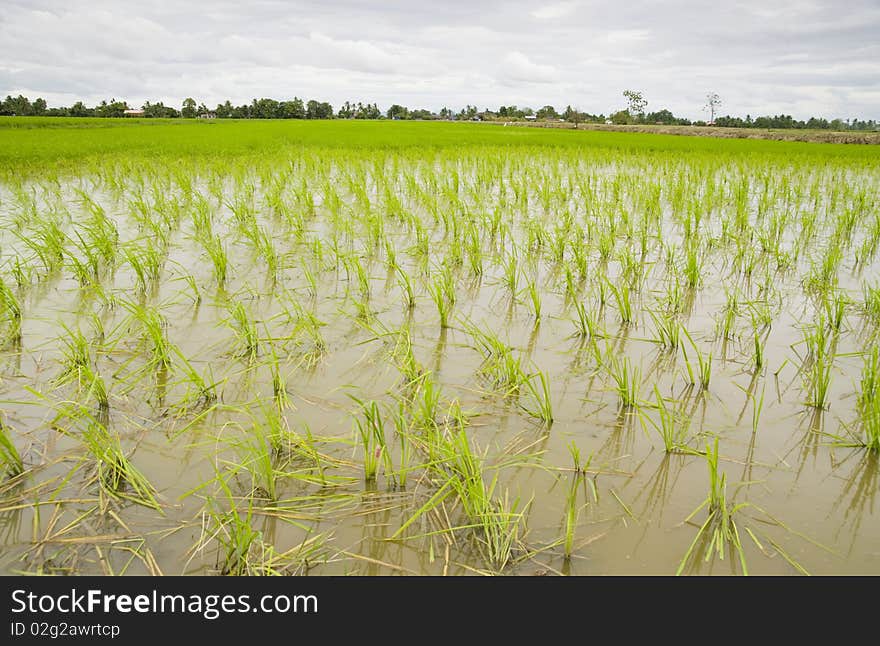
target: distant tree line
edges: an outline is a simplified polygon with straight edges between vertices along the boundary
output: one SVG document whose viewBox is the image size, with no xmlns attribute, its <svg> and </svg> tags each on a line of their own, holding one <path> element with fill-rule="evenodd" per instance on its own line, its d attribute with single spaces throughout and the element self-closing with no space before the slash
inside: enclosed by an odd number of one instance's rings
<svg viewBox="0 0 880 646">
<path fill-rule="evenodd" d="M 184 100 L 180 109 L 147 101 L 140 108 L 146 118 L 194 118 L 205 115 L 225 119 L 355 119 L 520 121 L 524 120 L 561 121 L 572 123 L 656 124 L 661 125 L 708 125 L 703 121 L 676 117 L 668 108 L 645 113 L 647 102 L 639 91 L 624 91 L 629 107 L 607 115 L 584 112 L 570 105 L 560 112 L 551 104 L 535 109 L 513 105 L 503 105 L 495 110 L 479 110 L 477 106 L 468 104 L 457 112 L 445 106 L 438 112 L 393 104 L 383 113 L 375 103 L 346 102 L 335 111 L 330 103 L 297 98 L 280 101 L 268 98 L 253 99 L 251 103 L 235 106 L 228 100 L 212 109 L 189 98 Z M 6 97 L 0 104 L 0 115 L 74 117 L 124 117 L 127 110 L 132 109 L 127 102 L 110 98 L 91 108 L 80 101 L 68 107 L 49 107 L 43 97 L 32 100 L 20 95 Z M 733 117 L 728 115 L 715 118 L 714 125 L 720 127 L 743 128 L 852 130 L 866 131 L 880 129 L 880 123 L 873 120 L 811 118 L 807 120 L 796 120 L 791 115 Z M 716 100 L 713 106 L 720 104 L 717 95 L 708 95 Z"/>
</svg>

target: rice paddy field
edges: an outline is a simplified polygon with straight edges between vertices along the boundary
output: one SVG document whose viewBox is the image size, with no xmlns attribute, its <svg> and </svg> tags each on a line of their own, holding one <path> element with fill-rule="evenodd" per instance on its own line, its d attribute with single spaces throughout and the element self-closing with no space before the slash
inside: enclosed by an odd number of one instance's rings
<svg viewBox="0 0 880 646">
<path fill-rule="evenodd" d="M 374 122 L 176 122 L 6 118 L 0 129 L 0 574 L 290 574 L 333 575 L 880 574 L 880 353 L 880 149 L 874 147 L 496 127 L 475 124 Z"/>
</svg>

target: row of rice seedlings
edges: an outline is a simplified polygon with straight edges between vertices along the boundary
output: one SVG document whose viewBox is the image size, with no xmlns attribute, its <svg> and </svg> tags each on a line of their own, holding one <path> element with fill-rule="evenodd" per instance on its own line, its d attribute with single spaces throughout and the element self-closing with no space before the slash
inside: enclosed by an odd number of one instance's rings
<svg viewBox="0 0 880 646">
<path fill-rule="evenodd" d="M 711 247 L 704 247 L 700 241 L 701 236 L 707 235 L 708 227 L 711 222 L 713 204 L 717 204 L 719 199 L 723 199 L 726 196 L 718 194 L 719 189 L 713 184 L 707 182 L 707 186 L 713 186 L 710 190 L 711 196 L 704 198 L 702 203 L 687 206 L 683 206 L 683 211 L 681 214 L 681 223 L 684 230 L 685 239 L 688 240 L 687 245 L 685 248 L 693 258 L 685 258 L 685 267 L 688 263 L 699 265 L 701 261 L 705 261 L 705 254 L 704 249 L 707 250 Z M 537 224 L 537 220 L 531 217 L 527 217 L 519 222 L 509 226 L 493 225 L 497 215 L 503 214 L 507 210 L 513 212 L 513 203 L 509 204 L 500 204 L 498 209 L 494 209 L 492 216 L 486 216 L 485 219 L 477 219 L 475 227 L 480 227 L 480 229 L 494 227 L 493 231 L 502 238 L 504 242 L 508 243 L 513 242 L 513 251 L 507 253 L 516 254 L 516 249 L 534 249 L 538 253 L 543 253 L 542 249 L 549 250 L 552 245 L 548 244 L 546 234 L 541 231 Z M 618 235 L 626 233 L 631 226 L 625 223 L 620 224 L 618 229 L 617 225 L 611 225 L 603 220 L 590 217 L 589 222 L 594 222 L 600 225 L 599 230 L 603 232 L 604 237 L 601 237 L 598 246 L 606 248 L 604 253 L 606 260 L 618 259 L 621 263 L 622 269 L 622 278 L 620 283 L 621 289 L 624 288 L 635 291 L 640 283 L 638 278 L 641 274 L 645 256 L 644 251 L 642 253 L 641 258 L 637 258 L 629 247 L 618 249 Z M 480 199 L 486 199 L 479 196 L 479 191 L 482 184 L 478 185 L 473 179 L 466 179 L 467 174 L 455 175 L 461 182 L 461 186 L 447 195 L 450 204 L 456 204 L 456 208 L 460 208 L 460 211 L 454 211 L 445 212 L 441 205 L 436 208 L 437 218 L 435 224 L 449 231 L 451 237 L 455 237 L 455 233 L 456 227 L 461 227 L 457 222 L 459 213 L 464 213 L 467 207 L 466 200 L 473 200 L 474 204 L 478 204 Z M 555 206 L 555 200 L 561 200 L 563 195 L 567 195 L 567 199 L 574 199 L 571 184 L 566 188 L 562 176 L 555 171 L 542 179 L 540 201 L 545 207 L 549 206 L 551 207 Z M 430 415 L 424 415 L 420 418 L 435 420 L 435 425 L 438 418 L 436 412 L 437 406 L 436 402 L 437 398 L 431 394 L 434 382 L 425 382 L 424 387 L 417 388 L 420 395 L 419 400 L 419 406 L 424 406 L 425 410 L 433 410 L 434 412 Z M 243 196 L 241 199 L 243 206 L 242 208 L 235 207 L 243 214 L 240 218 L 237 212 L 235 216 L 240 222 L 243 234 L 250 240 L 250 234 L 254 229 L 254 218 L 248 215 L 249 209 L 251 213 L 253 209 L 247 202 L 248 198 L 247 193 L 249 189 L 246 186 L 242 188 Z M 700 373 L 699 377 L 693 374 L 690 364 L 688 362 L 688 371 L 691 372 L 691 383 L 696 383 L 701 382 L 704 388 L 708 386 L 711 373 L 711 354 L 709 354 L 705 364 L 709 366 L 704 379 L 704 366 L 703 355 L 699 353 L 695 344 L 692 343 L 699 359 L 699 369 Z M 410 365 L 410 368 L 405 369 L 406 382 L 414 382 L 421 376 L 422 372 L 412 367 L 414 362 L 408 359 L 413 358 L 412 351 L 412 344 L 410 338 L 409 351 L 403 351 L 404 363 Z M 535 376 L 521 375 L 520 378 L 525 377 L 525 381 L 520 381 L 520 384 L 528 384 L 529 391 L 534 397 L 536 392 L 548 392 L 546 381 L 542 375 L 540 386 Z M 364 227 L 365 234 L 361 235 L 362 238 L 378 241 L 381 237 L 385 236 L 384 231 L 377 232 L 376 223 L 371 220 L 364 219 L 362 223 Z M 572 252 L 576 259 L 579 258 L 586 262 L 587 257 L 586 253 L 590 253 L 591 245 L 597 244 L 595 241 L 590 242 L 589 235 L 582 246 L 573 245 Z M 748 219 L 748 209 L 740 207 L 739 202 L 736 207 L 737 211 L 736 217 L 742 222 L 741 229 L 743 233 L 747 234 L 752 224 Z M 407 208 L 403 200 L 397 199 L 395 195 L 395 200 L 390 200 L 386 197 L 388 204 L 395 203 L 394 210 L 395 214 L 408 210 L 411 212 L 407 215 L 395 215 L 395 217 L 403 218 L 422 217 L 413 215 L 412 210 Z M 517 199 L 517 208 L 525 204 L 537 194 L 537 191 L 531 191 L 524 182 L 523 185 L 524 189 L 519 193 Z M 327 192 L 328 200 L 328 209 L 332 211 L 335 210 L 341 212 L 341 199 L 337 190 L 331 193 Z M 352 227 L 339 226 L 339 230 L 344 240 L 347 236 L 350 239 L 355 233 L 356 229 Z M 386 194 L 392 193 L 400 187 L 393 184 L 394 179 L 392 182 L 385 182 L 385 188 Z M 768 246 L 773 246 L 780 236 L 776 233 L 771 234 L 773 235 L 768 235 Z M 755 263 L 754 257 L 748 256 L 744 256 L 742 260 L 742 266 L 745 267 L 750 263 Z M 582 328 L 587 329 L 590 338 L 594 337 L 596 330 L 595 326 L 582 325 Z M 625 177 L 623 182 L 618 181 L 613 185 L 616 187 L 628 187 Z M 455 253 L 450 252 L 448 257 L 450 258 L 451 266 L 454 266 Z M 511 349 L 494 354 L 497 356 L 503 356 L 506 354 L 512 354 Z M 419 238 L 427 244 L 430 242 L 427 233 Z M 531 281 L 530 285 L 535 293 L 538 293 L 538 288 L 534 281 Z M 273 392 L 278 395 L 279 389 L 275 387 L 275 377 L 273 372 Z M 589 191 L 593 195 L 594 188 L 588 185 L 584 193 L 585 195 Z M 618 310 L 621 311 L 627 309 L 618 302 Z M 539 308 L 532 307 L 533 311 L 540 315 Z M 578 252 L 573 250 L 576 249 L 587 249 L 587 252 Z M 634 402 L 638 396 L 638 388 L 636 388 L 636 394 L 632 399 Z M 604 281 L 600 283 L 600 289 L 605 290 Z M 363 287 L 363 281 L 361 281 L 362 285 L 361 290 L 362 293 L 368 293 Z M 410 289 L 410 302 L 415 302 Z M 660 194 L 658 190 L 657 196 L 658 204 L 660 204 Z M 767 197 L 767 203 L 772 205 L 772 199 Z M 388 258 L 393 259 L 395 254 L 389 253 Z M 523 270 L 516 264 L 517 273 Z M 735 317 L 736 308 L 731 308 L 729 311 L 734 313 Z M 525 236 L 525 243 L 517 236 Z M 614 293 L 613 285 L 609 284 L 609 289 Z M 747 195 L 747 190 L 745 193 L 741 191 L 737 195 Z M 672 336 L 668 335 L 668 341 L 672 343 Z M 514 370 L 507 373 L 515 375 L 517 371 Z M 513 280 L 514 289 L 516 286 L 517 278 Z M 414 186 L 411 191 L 415 191 L 420 187 Z M 751 274 L 751 270 L 742 269 L 745 272 Z M 576 218 L 580 219 L 583 213 L 579 213 Z M 703 257 L 698 256 L 697 249 L 699 249 L 700 253 Z M 615 299 L 621 300 L 615 292 Z M 424 195 L 432 192 L 425 190 Z M 701 212 L 703 208 L 707 209 L 705 213 Z M 635 318 L 632 313 L 630 311 L 630 317 Z M 303 187 L 307 180 L 303 179 Z M 87 266 L 92 262 L 89 260 L 86 264 Z M 555 182 L 557 188 L 552 188 Z M 606 184 L 604 190 L 611 184 Z M 549 396 L 544 399 L 549 402 Z M 426 180 L 426 187 L 430 180 Z M 576 264 L 576 265 L 580 271 L 580 265 Z M 435 280 L 442 281 L 442 277 Z M 280 197 L 275 201 L 278 204 Z M 676 301 L 677 302 L 681 300 L 680 296 Z M 684 346 L 682 346 L 683 353 L 685 351 Z M 515 382 L 515 380 L 507 380 L 510 382 Z M 697 277 L 699 272 L 694 272 Z M 289 210 L 282 207 L 281 210 Z M 395 258 L 393 265 L 397 263 Z M 159 266 L 156 262 L 153 266 Z M 314 206 L 311 212 L 314 213 Z M 369 287 L 368 280 L 367 282 L 367 288 Z M 608 204 L 612 201 L 608 199 Z M 449 213 L 454 213 L 454 215 L 449 215 Z M 319 240 L 318 236 L 314 240 Z M 162 243 L 157 243 L 160 247 Z M 601 256 L 603 252 L 599 250 Z M 317 291 L 314 287 L 312 291 Z M 192 291 L 196 294 L 196 289 Z M 833 320 L 830 315 L 829 320 Z M 436 198 L 433 202 L 437 203 Z M 332 226 L 336 227 L 335 222 Z M 729 331 L 732 327 L 733 326 L 729 326 Z M 492 370 L 488 371 L 491 375 Z M 281 391 L 285 390 L 282 386 Z M 784 226 L 784 223 L 778 226 Z M 689 283 L 692 280 L 688 278 Z M 356 266 L 354 271 L 357 272 Z M 236 200 L 232 200 L 234 204 Z M 660 212 L 659 208 L 656 212 Z M 383 238 L 387 241 L 387 237 Z M 522 369 L 518 372 L 522 373 Z M 462 195 L 467 197 L 460 197 Z M 647 239 L 643 237 L 642 240 Z M 580 262 L 575 260 L 576 263 Z"/>
</svg>

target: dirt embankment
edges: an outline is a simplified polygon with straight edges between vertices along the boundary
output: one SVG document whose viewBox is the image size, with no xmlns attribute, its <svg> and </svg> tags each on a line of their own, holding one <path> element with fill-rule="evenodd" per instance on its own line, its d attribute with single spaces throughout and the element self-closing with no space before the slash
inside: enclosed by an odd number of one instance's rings
<svg viewBox="0 0 880 646">
<path fill-rule="evenodd" d="M 511 125 L 533 127 L 572 129 L 619 132 L 631 132 L 747 139 L 758 139 L 823 143 L 862 144 L 880 145 L 880 132 L 850 132 L 811 130 L 781 130 L 746 128 L 731 128 L 700 126 L 629 125 L 620 125 L 585 123 L 576 124 L 559 122 L 507 122 Z M 504 125 L 504 121 L 488 121 L 487 124 Z"/>
</svg>

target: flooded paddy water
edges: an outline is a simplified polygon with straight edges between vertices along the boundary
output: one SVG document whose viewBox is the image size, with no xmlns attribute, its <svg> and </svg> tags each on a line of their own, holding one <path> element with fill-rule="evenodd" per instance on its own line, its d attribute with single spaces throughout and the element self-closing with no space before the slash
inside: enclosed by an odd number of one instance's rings
<svg viewBox="0 0 880 646">
<path fill-rule="evenodd" d="M 71 172 L 5 178 L 0 189 L 2 276 L 0 572 L 68 574 L 652 574 L 880 574 L 880 512 L 877 508 L 880 394 L 876 345 L 880 314 L 878 267 L 880 166 L 858 158 L 537 146 L 351 150 L 298 149 L 260 160 L 112 159 Z"/>
</svg>

